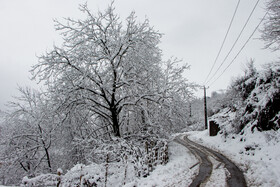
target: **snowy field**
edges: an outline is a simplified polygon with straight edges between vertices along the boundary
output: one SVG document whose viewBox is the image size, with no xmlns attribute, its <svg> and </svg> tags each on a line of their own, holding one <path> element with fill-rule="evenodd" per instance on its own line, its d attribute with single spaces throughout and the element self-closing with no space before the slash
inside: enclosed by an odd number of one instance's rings
<svg viewBox="0 0 280 187">
<path fill-rule="evenodd" d="M 248 186 L 252 186 L 273 187 L 271 186 L 280 187 L 280 155 L 279 132 L 275 131 L 260 132 L 256 131 L 253 134 L 248 128 L 243 135 L 236 135 L 229 138 L 224 138 L 221 134 L 214 137 L 209 137 L 208 131 L 192 132 L 187 133 L 189 138 L 190 139 L 222 153 L 236 163 L 244 173 Z"/>
</svg>

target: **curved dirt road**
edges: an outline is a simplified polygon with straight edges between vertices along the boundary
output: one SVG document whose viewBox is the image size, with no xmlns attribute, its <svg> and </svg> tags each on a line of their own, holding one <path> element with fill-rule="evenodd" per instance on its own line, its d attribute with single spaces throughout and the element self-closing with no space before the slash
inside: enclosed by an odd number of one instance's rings
<svg viewBox="0 0 280 187">
<path fill-rule="evenodd" d="M 194 187 L 198 186 L 202 186 L 206 184 L 212 173 L 214 169 L 218 169 L 213 167 L 213 159 L 222 164 L 224 164 L 224 166 L 227 171 L 224 171 L 229 173 L 226 178 L 226 180 L 227 186 L 232 187 L 247 187 L 246 182 L 243 174 L 237 166 L 231 161 L 223 155 L 217 152 L 191 141 L 185 136 L 182 135 L 175 138 L 175 141 L 181 144 L 189 149 L 199 160 L 199 172 L 197 176 L 195 178 L 190 186 Z"/>
</svg>

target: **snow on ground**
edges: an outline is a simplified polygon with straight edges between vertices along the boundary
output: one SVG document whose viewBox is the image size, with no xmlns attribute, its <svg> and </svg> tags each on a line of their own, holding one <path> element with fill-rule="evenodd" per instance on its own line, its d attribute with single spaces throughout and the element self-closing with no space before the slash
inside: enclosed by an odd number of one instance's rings
<svg viewBox="0 0 280 187">
<path fill-rule="evenodd" d="M 165 165 L 158 165 L 153 172 L 149 173 L 151 174 L 145 178 L 134 178 L 134 169 L 131 164 L 125 165 L 127 164 L 115 163 L 111 163 L 108 167 L 108 175 L 107 186 L 110 187 L 120 186 L 129 187 L 174 187 L 184 187 L 190 185 L 195 175 L 197 175 L 199 167 L 198 165 L 194 166 L 198 161 L 194 155 L 185 147 L 175 142 L 169 142 L 169 162 Z M 82 164 L 78 164 L 65 174 L 62 178 L 63 186 L 75 186 L 81 181 L 89 181 L 93 182 L 99 186 L 104 186 L 104 180 L 105 166 L 103 165 L 91 164 L 86 166 Z M 52 177 L 57 175 L 48 174 L 44 174 L 31 179 L 25 178 L 26 184 L 25 186 L 29 186 L 31 185 L 35 186 L 41 184 L 40 181 L 47 185 L 46 181 L 48 177 Z M 125 167 L 127 168 L 127 172 L 125 174 Z M 56 181 L 55 179 L 50 181 Z M 54 186 L 56 185 L 50 184 Z"/>
<path fill-rule="evenodd" d="M 194 175 L 198 173 L 199 166 L 196 166 L 190 169 L 194 164 L 198 162 L 196 158 L 192 155 L 188 149 L 181 145 L 172 141 L 169 145 L 170 157 L 170 161 L 164 166 L 158 166 L 148 177 L 139 179 L 130 183 L 126 184 L 125 187 L 134 187 L 132 186 L 141 187 L 151 187 L 155 186 L 162 187 L 182 187 L 189 186 L 191 183 Z"/>
<path fill-rule="evenodd" d="M 208 157 L 212 163 L 213 165 L 214 170 L 213 168 L 210 178 L 207 181 L 206 185 L 204 186 L 211 187 L 223 187 L 227 186 L 226 183 L 227 174 L 229 173 L 223 164 L 217 161 L 211 157 Z"/>
<path fill-rule="evenodd" d="M 280 142 L 279 131 L 274 131 L 258 132 L 260 131 L 251 132 L 251 129 L 245 129 L 243 135 L 234 135 L 226 138 L 221 134 L 216 135 L 218 136 L 210 137 L 207 130 L 203 131 L 196 131 L 187 133 L 189 138 L 194 141 L 202 144 L 208 147 L 218 151 L 222 153 L 236 163 L 244 173 L 247 181 L 248 186 L 262 186 L 267 187 L 276 186 L 280 186 Z"/>
<path fill-rule="evenodd" d="M 132 165 L 128 165 L 127 170 L 127 174 L 124 173 L 125 170 L 123 165 L 118 164 L 114 165 L 110 164 L 108 168 L 108 179 L 107 186 L 111 186 L 138 187 L 156 187 L 154 186 L 162 187 L 166 186 L 167 187 L 183 187 L 188 186 L 192 181 L 193 176 L 198 173 L 199 166 L 191 168 L 193 164 L 198 162 L 194 155 L 191 154 L 188 149 L 183 146 L 179 144 L 174 142 L 169 142 L 169 162 L 165 165 L 158 165 L 153 172 L 149 173 L 151 174 L 145 178 L 135 178 L 133 173 L 134 171 Z M 95 173 L 94 177 L 95 182 L 101 186 L 103 185 L 102 175 L 105 171 L 103 166 L 98 167 L 98 165 L 91 165 L 89 166 L 83 166 L 84 178 L 88 175 L 93 176 L 93 170 L 98 171 L 100 177 L 100 181 Z M 73 176 L 78 175 L 74 178 L 78 178 L 81 174 L 79 168 L 72 168 L 64 177 L 63 181 L 68 178 L 70 183 L 75 184 L 69 180 L 73 180 Z M 78 164 L 77 167 L 81 167 Z M 79 181 L 78 179 L 73 181 Z"/>
</svg>

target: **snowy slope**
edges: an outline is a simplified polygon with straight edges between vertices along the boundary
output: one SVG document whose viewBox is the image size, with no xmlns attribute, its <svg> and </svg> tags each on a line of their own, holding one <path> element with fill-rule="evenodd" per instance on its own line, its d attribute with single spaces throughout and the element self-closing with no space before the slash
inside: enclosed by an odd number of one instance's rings
<svg viewBox="0 0 280 187">
<path fill-rule="evenodd" d="M 280 186 L 280 99 L 280 62 L 266 64 L 262 70 L 240 78 L 234 83 L 232 88 L 228 90 L 228 93 L 236 93 L 235 97 L 242 97 L 237 100 L 232 99 L 231 103 L 236 109 L 228 108 L 221 109 L 220 112 L 212 116 L 209 120 L 215 120 L 219 125 L 221 130 L 218 135 L 214 137 L 210 137 L 208 131 L 193 132 L 189 132 L 189 138 L 206 146 L 221 152 L 239 165 L 246 175 L 248 186 Z"/>
</svg>

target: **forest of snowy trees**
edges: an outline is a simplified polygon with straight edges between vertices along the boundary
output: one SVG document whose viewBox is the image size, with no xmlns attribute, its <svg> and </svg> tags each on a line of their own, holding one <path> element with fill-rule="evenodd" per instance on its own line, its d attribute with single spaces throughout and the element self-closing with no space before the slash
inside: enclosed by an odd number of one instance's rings
<svg viewBox="0 0 280 187">
<path fill-rule="evenodd" d="M 137 21 L 134 11 L 129 15 L 123 23 L 116 13 L 112 4 L 104 12 L 92 13 L 85 5 L 81 5 L 80 9 L 87 17 L 83 20 L 68 18 L 62 22 L 55 21 L 55 29 L 60 32 L 64 42 L 61 46 L 57 46 L 39 57 L 39 62 L 33 66 L 31 72 L 35 81 L 39 81 L 46 89 L 38 91 L 31 88 L 19 88 L 19 96 L 10 103 L 10 112 L 6 115 L 4 125 L 1 129 L 1 177 L 4 183 L 19 183 L 23 176 L 34 177 L 41 173 L 55 173 L 59 167 L 66 171 L 78 163 L 84 164 L 105 162 L 107 149 L 112 149 L 111 160 L 119 160 L 124 149 L 138 150 L 143 151 L 145 142 L 157 142 L 184 127 L 187 116 L 188 108 L 187 104 L 192 97 L 194 86 L 184 78 L 183 74 L 189 67 L 174 57 L 166 62 L 162 61 L 162 53 L 158 46 L 162 34 L 153 29 L 147 20 L 141 23 Z M 118 145 L 122 141 L 117 138 L 126 139 L 126 144 Z M 143 143 L 137 146 L 134 141 Z"/>
</svg>

